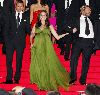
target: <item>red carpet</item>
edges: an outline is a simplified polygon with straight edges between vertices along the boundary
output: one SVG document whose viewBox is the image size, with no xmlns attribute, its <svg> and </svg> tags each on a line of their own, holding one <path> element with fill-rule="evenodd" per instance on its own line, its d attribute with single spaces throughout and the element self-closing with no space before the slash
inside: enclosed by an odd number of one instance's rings
<svg viewBox="0 0 100 95">
<path fill-rule="evenodd" d="M 35 85 L 31 84 L 30 85 L 29 73 L 30 57 L 30 47 L 31 46 L 27 45 L 24 52 L 23 62 L 22 71 L 22 75 L 20 80 L 20 84 L 19 84 L 20 86 L 29 87 L 33 88 L 37 93 L 39 95 L 46 95 L 46 91 L 39 91 L 37 86 L 34 84 Z M 95 83 L 100 84 L 100 51 L 97 51 L 96 54 L 96 56 L 92 56 L 91 61 L 89 72 L 87 78 L 87 83 Z M 70 86 L 68 91 L 63 90 L 65 89 L 60 88 L 59 91 L 60 91 L 62 95 L 78 95 L 79 93 L 79 91 L 84 91 L 85 87 L 86 86 L 81 86 L 78 81 L 77 79 L 76 85 L 74 85 Z M 6 73 L 6 60 L 5 55 L 2 54 L 2 45 L 0 45 L 0 82 L 1 82 L 5 81 Z M 54 50 L 55 48 L 56 53 L 59 58 L 61 62 L 68 71 L 70 71 L 70 63 L 64 60 L 64 57 L 60 55 L 60 51 L 57 47 L 57 45 L 54 45 Z M 15 84 L 10 84 L 12 85 L 4 84 L 0 84 L 0 88 L 4 88 L 4 89 L 9 91 L 10 90 L 17 85 Z M 78 66 L 77 70 L 78 74 L 78 78 L 79 78 L 81 70 L 81 57 L 80 57 Z M 15 64 L 16 56 L 14 52 L 13 63 L 13 67 L 15 72 L 15 68 L 16 64 L 15 66 L 16 62 Z"/>
</svg>

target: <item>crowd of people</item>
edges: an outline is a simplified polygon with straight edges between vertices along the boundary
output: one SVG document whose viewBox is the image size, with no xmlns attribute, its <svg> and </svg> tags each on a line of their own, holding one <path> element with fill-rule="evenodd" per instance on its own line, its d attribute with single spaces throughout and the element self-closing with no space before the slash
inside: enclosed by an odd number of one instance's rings
<svg viewBox="0 0 100 95">
<path fill-rule="evenodd" d="M 33 89 L 21 86 L 17 86 L 13 88 L 12 89 L 11 91 L 7 91 L 3 89 L 0 88 L 0 95 L 37 95 L 37 94 Z M 95 83 L 91 83 L 89 84 L 88 84 L 83 92 L 79 93 L 79 95 L 100 95 L 100 85 L 94 84 Z M 48 95 L 63 95 L 58 91 L 49 91 L 45 94 Z"/>
<path fill-rule="evenodd" d="M 77 72 L 76 74 L 77 69 L 78 59 L 81 53 L 82 53 L 82 69 L 81 76 L 79 81 L 81 85 L 86 85 L 86 80 L 89 67 L 90 63 L 90 59 L 95 50 L 100 49 L 100 42 L 99 44 L 100 36 L 99 38 L 100 32 L 99 34 L 100 17 L 97 15 L 100 15 L 99 11 L 100 7 L 97 1 L 86 2 L 85 0 L 71 0 L 71 4 L 68 3 L 67 7 L 64 5 L 66 5 L 64 0 L 29 0 L 31 1 L 25 0 L 4 0 L 3 2 L 3 6 L 4 7 L 0 6 L 0 35 L 1 41 L 3 44 L 3 53 L 5 53 L 6 57 L 6 64 L 7 72 L 6 81 L 2 83 L 5 84 L 11 84 L 15 83 L 18 84 L 21 76 L 21 72 L 23 55 L 24 48 L 26 47 L 26 35 L 29 34 L 30 38 L 30 42 L 31 62 L 29 71 L 30 73 L 30 82 L 31 84 L 36 83 L 41 90 L 57 90 L 60 86 L 66 89 L 67 90 L 70 85 L 75 83 L 76 80 L 77 82 Z M 70 61 L 70 72 L 67 72 L 60 62 L 55 52 L 52 44 L 55 42 L 55 38 L 58 45 L 58 46 L 61 50 L 60 54 L 65 56 L 64 57 L 65 61 Z M 16 49 L 16 71 L 13 80 L 13 71 L 12 64 L 13 54 Z M 52 37 L 52 42 L 51 40 Z M 71 50 L 71 55 L 70 53 Z"/>
</svg>

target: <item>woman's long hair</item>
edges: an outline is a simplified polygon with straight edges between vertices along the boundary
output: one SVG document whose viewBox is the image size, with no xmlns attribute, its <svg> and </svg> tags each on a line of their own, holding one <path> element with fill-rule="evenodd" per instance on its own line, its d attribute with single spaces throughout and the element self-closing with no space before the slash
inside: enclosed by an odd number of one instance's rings
<svg viewBox="0 0 100 95">
<path fill-rule="evenodd" d="M 40 4 L 44 6 L 48 3 L 47 2 L 46 0 L 41 0 Z M 33 3 L 34 4 L 35 4 L 39 2 L 36 0 L 34 0 Z"/>
<path fill-rule="evenodd" d="M 46 17 L 47 17 L 45 21 L 45 22 L 46 27 L 49 27 L 50 26 L 48 14 L 46 10 L 42 10 L 38 16 L 36 26 L 38 29 L 42 24 L 40 18 L 41 13 L 44 12 L 46 13 Z"/>
</svg>

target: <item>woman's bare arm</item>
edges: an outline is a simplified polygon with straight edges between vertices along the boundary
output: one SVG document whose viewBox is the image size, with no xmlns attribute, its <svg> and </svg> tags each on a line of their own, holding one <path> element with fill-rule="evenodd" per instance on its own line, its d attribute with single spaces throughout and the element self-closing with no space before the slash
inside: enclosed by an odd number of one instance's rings
<svg viewBox="0 0 100 95">
<path fill-rule="evenodd" d="M 34 9 L 34 5 L 32 4 L 30 8 L 30 25 L 33 19 L 33 15 Z"/>
<path fill-rule="evenodd" d="M 50 26 L 50 30 L 54 37 L 58 40 L 69 34 L 70 33 L 67 33 L 60 35 L 57 34 L 53 26 L 51 24 Z"/>
<path fill-rule="evenodd" d="M 31 47 L 33 46 L 33 42 L 32 41 L 35 35 L 35 24 L 32 29 L 30 37 L 30 41 Z"/>
</svg>

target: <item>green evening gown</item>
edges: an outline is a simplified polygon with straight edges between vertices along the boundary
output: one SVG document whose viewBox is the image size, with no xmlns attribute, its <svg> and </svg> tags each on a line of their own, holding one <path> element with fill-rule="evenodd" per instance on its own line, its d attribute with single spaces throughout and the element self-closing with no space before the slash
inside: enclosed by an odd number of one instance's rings
<svg viewBox="0 0 100 95">
<path fill-rule="evenodd" d="M 49 28 L 46 28 L 42 30 L 40 28 L 36 28 L 36 33 L 34 41 L 34 45 L 31 50 L 31 56 L 30 73 L 30 79 L 31 83 L 34 83 L 38 85 L 39 89 L 44 90 L 58 90 L 58 87 L 62 87 L 66 89 L 67 89 L 69 85 L 68 86 L 69 82 L 70 78 L 69 79 L 69 74 L 61 64 L 54 50 L 50 37 L 50 32 Z"/>
</svg>

